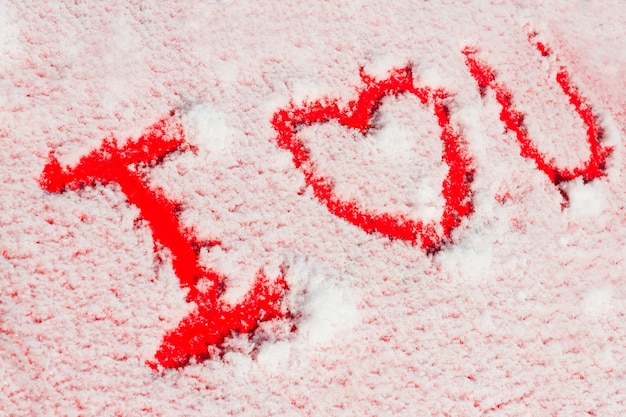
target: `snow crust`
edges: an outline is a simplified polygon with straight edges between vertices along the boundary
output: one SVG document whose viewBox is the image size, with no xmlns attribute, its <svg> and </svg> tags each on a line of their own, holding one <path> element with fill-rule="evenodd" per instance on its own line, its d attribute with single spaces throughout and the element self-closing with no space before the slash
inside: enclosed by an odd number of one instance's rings
<svg viewBox="0 0 626 417">
<path fill-rule="evenodd" d="M 44 2 L 11 0 L 0 3 L 0 412 L 6 416 L 133 415 L 175 416 L 214 415 L 260 416 L 447 415 L 455 416 L 621 415 L 626 407 L 626 217 L 625 213 L 626 57 L 623 46 L 626 5 L 621 1 L 421 2 L 369 1 L 308 1 Z M 416 84 L 449 90 L 452 123 L 461 132 L 473 161 L 473 214 L 454 231 L 451 243 L 432 256 L 409 243 L 366 233 L 333 215 L 317 201 L 288 153 L 277 146 L 270 118 L 280 108 L 329 96 L 347 104 L 362 84 L 360 70 L 378 80 L 411 63 Z M 191 149 L 170 155 L 156 167 L 144 169 L 150 184 L 181 204 L 180 220 L 200 239 L 220 239 L 220 246 L 202 250 L 201 261 L 229 277 L 226 298 L 236 304 L 260 269 L 272 278 L 284 266 L 289 290 L 285 302 L 294 317 L 263 323 L 252 337 L 236 335 L 227 341 L 224 355 L 159 374 L 147 366 L 165 334 L 192 310 L 173 272 L 169 252 L 155 247 L 149 230 L 116 185 L 88 187 L 80 191 L 52 194 L 41 190 L 37 181 L 52 149 L 63 165 L 72 165 L 111 135 L 122 143 L 173 111 L 183 124 Z M 365 136 L 330 123 L 302 129 L 320 168 L 337 180 L 339 192 L 377 210 L 405 211 L 408 216 L 437 219 L 442 209 L 441 182 L 445 173 L 437 124 L 429 108 L 402 96 L 387 98 L 380 107 L 379 127 Z M 472 45 L 512 93 L 533 141 L 560 167 L 575 167 L 588 157 L 583 125 L 553 78 L 563 64 L 602 125 L 605 144 L 613 147 L 603 177 L 587 183 L 579 179 L 556 186 L 520 153 L 514 134 L 505 130 L 493 92 L 481 95 L 460 51 Z M 533 30 L 557 57 L 544 58 L 526 40 Z"/>
</svg>

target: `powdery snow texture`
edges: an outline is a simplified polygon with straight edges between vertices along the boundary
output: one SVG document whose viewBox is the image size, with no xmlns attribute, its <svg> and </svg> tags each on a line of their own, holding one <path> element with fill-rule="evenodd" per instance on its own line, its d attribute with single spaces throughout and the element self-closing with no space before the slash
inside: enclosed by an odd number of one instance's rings
<svg viewBox="0 0 626 417">
<path fill-rule="evenodd" d="M 4 415 L 222 416 L 621 415 L 626 409 L 626 250 L 624 139 L 626 132 L 626 54 L 622 47 L 626 13 L 624 2 L 408 2 L 358 0 L 347 2 L 232 2 L 64 2 L 5 1 L 0 4 L 0 192 L 0 413 Z M 127 183 L 112 173 L 70 184 L 65 176 L 88 154 L 104 160 L 121 148 L 150 153 L 163 137 L 143 136 L 152 145 L 136 148 L 147 128 L 163 120 L 176 122 L 173 147 L 156 159 L 124 166 Z M 187 340 L 174 330 L 196 325 L 198 316 L 230 325 L 214 339 Z M 130 182 L 149 191 L 142 201 L 128 190 Z M 47 171 L 65 179 L 65 188 L 45 181 Z M 250 307 L 237 323 L 225 316 L 243 306 Z M 170 241 L 154 228 L 155 221 L 173 234 Z M 150 219 L 150 198 L 160 203 Z M 358 100 L 378 90 L 373 102 Z M 451 160 L 449 148 L 462 150 Z"/>
</svg>

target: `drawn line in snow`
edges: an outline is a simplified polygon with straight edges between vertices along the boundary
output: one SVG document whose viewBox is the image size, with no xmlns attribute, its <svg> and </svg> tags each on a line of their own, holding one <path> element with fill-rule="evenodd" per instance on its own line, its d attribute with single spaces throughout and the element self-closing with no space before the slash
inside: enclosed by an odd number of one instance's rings
<svg viewBox="0 0 626 417">
<path fill-rule="evenodd" d="M 117 183 L 130 203 L 139 208 L 141 217 L 149 224 L 154 241 L 161 243 L 171 251 L 173 269 L 180 282 L 181 287 L 190 289 L 186 301 L 197 303 L 197 309 L 183 319 L 177 328 L 166 333 L 153 361 L 145 362 L 154 369 L 165 368 L 179 368 L 188 364 L 191 358 L 199 362 L 210 357 L 209 346 L 220 347 L 226 338 L 233 333 L 249 333 L 255 330 L 261 322 L 289 315 L 281 307 L 281 300 L 287 288 L 283 268 L 281 275 L 271 284 L 260 270 L 251 288 L 240 304 L 231 307 L 219 300 L 225 289 L 225 277 L 213 270 L 202 266 L 199 261 L 200 248 L 220 245 L 219 241 L 199 241 L 188 231 L 183 228 L 178 219 L 179 203 L 166 198 L 160 190 L 150 189 L 141 171 L 137 167 L 152 167 L 158 164 L 170 153 L 192 149 L 185 144 L 183 129 L 172 113 L 169 118 L 165 118 L 152 126 L 136 141 L 129 140 L 121 149 L 114 138 L 105 139 L 100 147 L 83 156 L 75 167 L 63 169 L 52 151 L 40 179 L 40 187 L 50 192 L 62 192 L 66 190 L 77 190 L 84 187 Z"/>
<path fill-rule="evenodd" d="M 451 240 L 451 233 L 473 210 L 470 187 L 474 173 L 463 141 L 458 133 L 451 127 L 448 102 L 449 95 L 445 90 L 414 86 L 411 66 L 391 71 L 389 77 L 383 80 L 377 80 L 360 71 L 364 87 L 358 91 L 358 98 L 350 102 L 343 108 L 339 108 L 336 100 L 326 98 L 300 105 L 293 104 L 274 113 L 272 124 L 277 133 L 276 141 L 280 147 L 291 152 L 295 166 L 304 174 L 306 184 L 312 187 L 315 197 L 326 206 L 331 213 L 355 225 L 368 233 L 376 232 L 393 239 L 406 240 L 430 253 L 437 252 L 443 245 Z M 442 193 L 445 203 L 441 220 L 426 223 L 420 220 L 393 213 L 369 211 L 361 207 L 354 201 L 345 201 L 336 195 L 332 181 L 314 169 L 307 146 L 298 136 L 298 131 L 303 127 L 335 120 L 342 125 L 356 130 L 365 136 L 372 127 L 371 121 L 379 110 L 382 100 L 388 96 L 397 96 L 403 94 L 413 94 L 424 104 L 432 103 L 437 122 L 441 128 L 440 140 L 444 143 L 442 160 L 450 167 L 442 185 Z"/>
<path fill-rule="evenodd" d="M 515 133 L 523 157 L 533 160 L 538 168 L 547 175 L 551 182 L 557 186 L 563 182 L 568 181 L 581 177 L 586 182 L 604 176 L 606 159 L 612 151 L 612 147 L 602 146 L 603 131 L 598 124 L 591 107 L 576 87 L 572 84 L 570 76 L 564 65 L 560 64 L 556 74 L 556 81 L 583 122 L 586 127 L 586 138 L 590 151 L 590 157 L 582 166 L 573 168 L 559 168 L 541 153 L 528 135 L 528 131 L 524 124 L 525 115 L 516 109 L 513 104 L 512 94 L 509 89 L 497 80 L 496 71 L 485 62 L 477 58 L 478 51 L 470 46 L 464 48 L 462 52 L 466 57 L 466 64 L 471 74 L 478 84 L 481 96 L 485 95 L 487 87 L 495 91 L 496 99 L 502 108 L 500 118 L 507 128 Z M 537 33 L 530 33 L 528 39 L 543 57 L 552 56 L 552 51 L 543 43 L 535 40 Z M 570 199 L 564 190 L 559 187 L 559 191 L 565 200 L 564 207 Z"/>
<path fill-rule="evenodd" d="M 335 100 L 326 98 L 300 105 L 291 104 L 275 113 L 272 120 L 278 146 L 291 152 L 294 165 L 304 173 L 305 182 L 312 187 L 315 197 L 326 206 L 331 213 L 352 223 L 368 233 L 376 232 L 393 239 L 407 240 L 432 254 L 451 241 L 451 233 L 473 210 L 471 185 L 474 173 L 464 142 L 451 126 L 448 102 L 450 96 L 445 90 L 414 86 L 411 66 L 390 71 L 389 78 L 378 80 L 360 71 L 363 87 L 358 90 L 358 97 L 341 109 Z M 179 203 L 167 199 L 160 190 L 150 189 L 139 167 L 154 167 L 169 153 L 193 149 L 185 143 L 182 127 L 173 113 L 152 126 L 139 138 L 120 148 L 114 138 L 105 139 L 99 148 L 82 157 L 74 168 L 62 167 L 52 151 L 40 178 L 40 187 L 50 192 L 63 192 L 84 187 L 117 183 L 131 204 L 139 208 L 141 217 L 150 225 L 153 239 L 171 250 L 173 268 L 182 288 L 190 289 L 186 301 L 196 303 L 197 308 L 173 330 L 166 333 L 153 361 L 146 362 L 154 369 L 184 367 L 192 358 L 201 361 L 210 357 L 210 345 L 219 348 L 231 333 L 251 333 L 263 321 L 291 316 L 280 304 L 287 287 L 284 266 L 279 277 L 272 284 L 260 270 L 250 290 L 239 304 L 232 307 L 222 301 L 226 278 L 215 271 L 199 264 L 200 248 L 220 245 L 219 241 L 200 242 L 178 222 Z M 301 128 L 333 120 L 364 135 L 373 127 L 371 123 L 385 97 L 412 94 L 424 104 L 432 103 L 444 146 L 442 161 L 450 167 L 441 187 L 445 203 L 441 220 L 426 223 L 397 214 L 364 210 L 354 201 L 345 201 L 335 194 L 333 182 L 315 170 L 307 145 L 297 136 Z M 555 185 L 580 177 L 586 182 L 603 176 L 607 157 L 613 149 L 601 144 L 603 134 L 594 117 L 592 109 L 571 82 L 570 77 L 564 66 L 560 66 L 555 79 L 587 127 L 587 140 L 592 154 L 582 167 L 560 169 L 542 155 L 528 136 L 523 114 L 514 108 L 510 91 L 496 80 L 495 70 L 477 58 L 475 49 L 467 47 L 463 50 L 467 65 L 483 96 L 487 88 L 493 89 L 502 108 L 500 117 L 508 129 L 516 133 L 523 157 L 533 160 Z M 552 53 L 543 43 L 534 41 L 535 33 L 528 37 L 544 58 Z M 567 202 L 568 196 L 560 190 Z"/>
</svg>

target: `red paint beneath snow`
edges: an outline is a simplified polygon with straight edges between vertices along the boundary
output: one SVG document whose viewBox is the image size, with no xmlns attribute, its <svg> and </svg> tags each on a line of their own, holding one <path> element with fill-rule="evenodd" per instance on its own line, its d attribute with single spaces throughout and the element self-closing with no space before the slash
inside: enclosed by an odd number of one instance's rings
<svg viewBox="0 0 626 417">
<path fill-rule="evenodd" d="M 94 150 L 82 158 L 74 168 L 63 169 L 52 153 L 40 179 L 41 187 L 50 192 L 60 192 L 79 189 L 83 187 L 117 183 L 131 204 L 139 208 L 142 219 L 150 225 L 153 239 L 171 250 L 173 269 L 182 287 L 190 289 L 186 301 L 197 303 L 197 309 L 182 321 L 176 329 L 167 333 L 155 357 L 157 363 L 148 363 L 153 367 L 176 368 L 184 366 L 193 358 L 199 361 L 209 357 L 209 346 L 218 346 L 233 332 L 248 333 L 254 330 L 261 321 L 286 316 L 279 303 L 287 286 L 283 274 L 271 285 L 262 272 L 258 272 L 252 288 L 240 304 L 230 307 L 219 299 L 224 291 L 225 278 L 215 271 L 200 265 L 199 253 L 201 246 L 214 246 L 220 242 L 200 242 L 181 226 L 178 217 L 178 203 L 167 199 L 161 191 L 149 188 L 141 168 L 155 166 L 169 153 L 185 150 L 184 135 L 180 124 L 172 116 L 158 122 L 136 141 L 130 141 L 120 149 L 114 138 L 105 140 L 99 149 Z"/>
<path fill-rule="evenodd" d="M 594 179 L 603 176 L 607 157 L 613 150 L 609 147 L 603 146 L 601 142 L 603 133 L 594 116 L 592 109 L 578 90 L 572 83 L 569 75 L 564 66 L 560 65 L 556 75 L 556 80 L 586 127 L 586 138 L 590 151 L 590 157 L 581 167 L 569 168 L 558 168 L 538 150 L 529 137 L 524 122 L 525 115 L 514 108 L 511 92 L 503 85 L 496 80 L 496 72 L 486 63 L 478 59 L 476 50 L 467 46 L 463 51 L 466 57 L 466 64 L 479 86 L 482 96 L 488 87 L 495 92 L 497 101 L 502 107 L 500 118 L 508 129 L 515 132 L 521 151 L 521 155 L 534 161 L 539 169 L 546 174 L 554 185 L 580 177 L 586 182 Z M 536 34 L 530 34 L 529 39 L 534 45 L 544 58 L 552 54 L 551 50 L 543 43 L 534 41 Z M 567 196 L 563 191 L 562 193 L 567 200 Z"/>
<path fill-rule="evenodd" d="M 319 100 L 299 106 L 293 104 L 275 113 L 272 122 L 279 146 L 291 152 L 295 166 L 303 172 L 306 183 L 312 187 L 315 196 L 335 215 L 348 221 L 369 233 L 376 232 L 391 238 L 409 241 L 430 252 L 434 252 L 451 239 L 451 233 L 473 210 L 470 187 L 473 177 L 473 169 L 463 141 L 451 126 L 447 102 L 449 95 L 445 90 L 414 86 L 411 67 L 394 70 L 385 80 L 376 80 L 361 72 L 364 87 L 359 90 L 357 99 L 340 108 L 335 100 Z M 186 365 L 191 358 L 200 361 L 210 356 L 210 346 L 219 347 L 232 332 L 250 333 L 263 321 L 287 316 L 279 304 L 287 287 L 283 273 L 272 285 L 260 271 L 251 290 L 237 306 L 228 306 L 220 298 L 224 291 L 225 277 L 199 263 L 200 247 L 218 245 L 218 241 L 200 242 L 181 226 L 178 217 L 178 203 L 167 199 L 160 190 L 150 189 L 141 168 L 155 166 L 169 153 L 186 150 L 182 127 L 172 115 L 151 127 L 144 135 L 120 148 L 113 138 L 105 140 L 100 148 L 84 156 L 74 168 L 63 168 L 52 153 L 40 179 L 41 188 L 51 192 L 79 189 L 83 187 L 118 183 L 130 203 L 138 207 L 142 217 L 150 226 L 154 240 L 171 250 L 173 269 L 182 287 L 190 289 L 186 301 L 197 303 L 197 309 L 184 319 L 175 330 L 168 332 L 155 356 L 156 363 L 148 362 L 151 367 L 179 368 Z M 334 193 L 333 181 L 316 171 L 307 146 L 298 136 L 300 128 L 334 120 L 365 135 L 372 129 L 371 121 L 379 109 L 383 97 L 412 94 L 424 104 L 432 103 L 444 146 L 442 161 L 450 167 L 441 188 L 445 203 L 441 221 L 427 223 L 392 213 L 375 213 L 362 208 L 354 201 L 344 201 Z M 482 95 L 487 88 L 493 89 L 502 108 L 500 117 L 508 129 L 515 131 L 521 150 L 521 155 L 534 161 L 555 185 L 580 177 L 587 181 L 603 176 L 606 159 L 612 149 L 601 144 L 602 134 L 590 107 L 571 82 L 569 75 L 561 65 L 555 79 L 587 127 L 586 134 L 591 156 L 582 166 L 571 169 L 560 169 L 542 155 L 530 139 L 524 124 L 524 115 L 514 108 L 511 92 L 496 80 L 495 71 L 477 58 L 475 49 L 467 48 L 463 51 L 469 70 L 479 85 Z M 538 41 L 535 45 L 543 57 L 551 56 L 551 50 Z"/>
<path fill-rule="evenodd" d="M 433 90 L 427 87 L 415 87 L 410 66 L 393 71 L 385 80 L 375 80 L 361 71 L 361 77 L 365 85 L 358 93 L 357 99 L 340 108 L 335 100 L 323 99 L 299 106 L 292 105 L 275 113 L 272 123 L 278 134 L 277 141 L 279 146 L 291 152 L 295 166 L 303 172 L 307 184 L 312 187 L 315 196 L 335 215 L 348 221 L 369 233 L 377 232 L 393 239 L 407 240 L 429 252 L 435 252 L 446 242 L 450 240 L 451 233 L 461 222 L 462 218 L 472 213 L 471 191 L 470 186 L 473 176 L 471 163 L 459 134 L 451 126 L 447 102 L 448 94 L 442 89 Z M 376 213 L 362 208 L 354 201 L 345 201 L 335 194 L 333 181 L 316 171 L 307 146 L 298 136 L 298 131 L 303 127 L 335 120 L 342 125 L 357 130 L 364 135 L 372 128 L 371 121 L 379 109 L 382 99 L 388 96 L 396 96 L 402 94 L 413 94 L 424 104 L 432 103 L 436 119 L 442 131 L 440 138 L 444 145 L 442 160 L 450 167 L 442 186 L 442 194 L 446 202 L 440 222 L 425 223 L 419 220 L 392 213 Z"/>
</svg>

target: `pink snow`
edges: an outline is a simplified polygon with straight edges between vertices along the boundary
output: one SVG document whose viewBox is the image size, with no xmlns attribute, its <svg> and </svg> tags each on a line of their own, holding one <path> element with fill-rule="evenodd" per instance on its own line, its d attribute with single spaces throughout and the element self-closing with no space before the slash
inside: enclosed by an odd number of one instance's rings
<svg viewBox="0 0 626 417">
<path fill-rule="evenodd" d="M 548 1 L 495 2 L 300 1 L 42 2 L 11 0 L 0 5 L 0 137 L 0 414 L 9 416 L 126 415 L 348 416 L 621 415 L 626 408 L 626 240 L 624 140 L 626 133 L 626 53 L 623 48 L 626 7 L 621 1 L 590 2 Z M 211 290 L 205 279 L 185 286 L 176 252 L 156 235 L 142 209 L 116 181 L 87 181 L 60 194 L 42 189 L 40 181 L 52 151 L 61 171 L 70 169 L 112 137 L 121 149 L 174 110 L 189 151 L 168 153 L 158 164 L 126 165 L 165 205 L 175 201 L 175 229 L 210 245 L 192 245 L 193 270 L 209 270 L 224 282 L 219 304 L 226 312 L 250 298 L 261 274 L 271 281 L 284 275 L 283 312 L 239 328 L 181 367 L 155 372 L 149 365 L 168 334 L 198 310 L 190 290 Z M 392 78 L 404 68 L 411 68 L 405 84 L 445 92 L 446 122 L 460 139 L 468 162 L 470 211 L 456 215 L 432 252 L 420 237 L 408 239 L 352 221 L 364 213 L 387 213 L 394 219 L 440 220 L 448 201 L 442 187 L 450 168 L 435 103 L 391 88 L 362 119 L 370 125 L 341 124 L 341 116 L 281 127 L 281 110 L 292 123 L 298 108 L 307 113 L 313 104 L 350 115 L 366 87 Z M 303 160 L 334 187 L 326 199 L 281 134 L 311 151 Z M 353 219 L 327 202 L 354 201 Z"/>
</svg>

